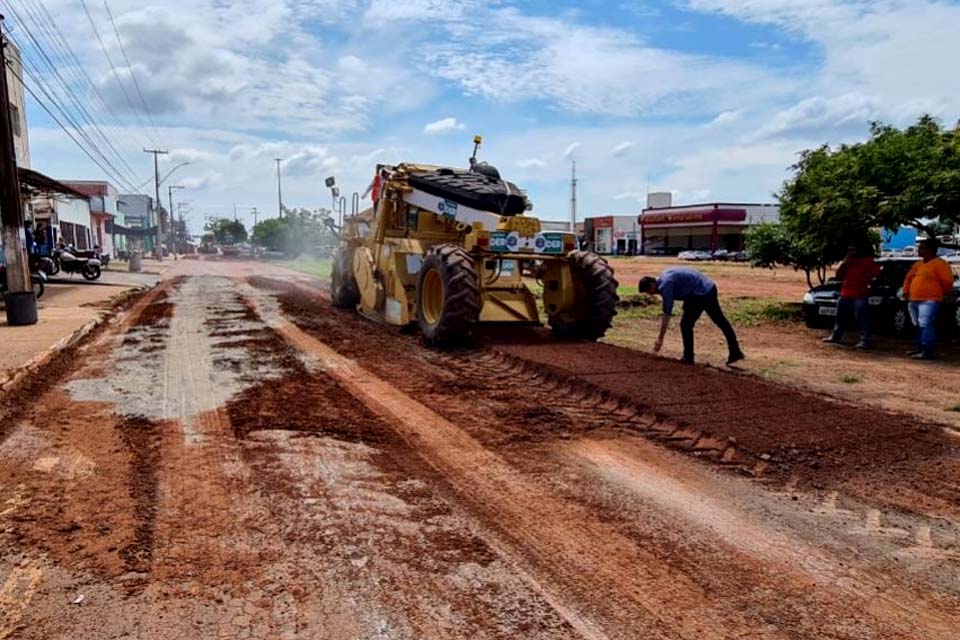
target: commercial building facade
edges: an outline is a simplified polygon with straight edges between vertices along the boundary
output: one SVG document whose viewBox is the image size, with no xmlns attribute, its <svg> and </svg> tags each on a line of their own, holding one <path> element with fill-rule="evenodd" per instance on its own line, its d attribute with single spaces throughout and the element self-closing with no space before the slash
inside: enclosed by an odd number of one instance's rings
<svg viewBox="0 0 960 640">
<path fill-rule="evenodd" d="M 94 246 L 99 246 L 101 251 L 112 256 L 118 248 L 114 246 L 114 238 L 112 232 L 113 225 L 118 215 L 117 203 L 118 191 L 106 181 L 69 180 L 63 182 L 69 187 L 89 197 L 89 224 Z"/>
<path fill-rule="evenodd" d="M 118 194 L 117 199 L 117 204 L 120 220 L 114 225 L 114 229 L 121 229 L 117 233 L 117 238 L 124 237 L 125 241 L 124 251 L 130 251 L 136 248 L 145 252 L 150 252 L 155 248 L 157 211 L 153 197 L 141 194 Z"/>
<path fill-rule="evenodd" d="M 639 251 L 641 240 L 641 230 L 635 215 L 607 215 L 588 218 L 585 222 L 584 235 L 584 241 L 589 248 L 599 254 L 606 255 L 636 255 Z"/>
<path fill-rule="evenodd" d="M 744 236 L 747 229 L 756 224 L 779 221 L 779 205 L 774 204 L 736 203 L 706 203 L 694 205 L 646 208 L 637 219 L 642 234 L 641 253 L 659 255 L 673 255 L 685 250 L 715 251 L 719 250 L 740 251 L 744 250 Z"/>
</svg>

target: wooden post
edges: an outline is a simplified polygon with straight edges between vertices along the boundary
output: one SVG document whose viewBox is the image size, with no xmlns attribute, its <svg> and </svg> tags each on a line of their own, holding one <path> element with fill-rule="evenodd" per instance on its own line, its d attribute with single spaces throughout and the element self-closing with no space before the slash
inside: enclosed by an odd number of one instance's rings
<svg viewBox="0 0 960 640">
<path fill-rule="evenodd" d="M 25 242 L 23 204 L 21 200 L 11 117 L 9 93 L 7 81 L 6 40 L 2 35 L 3 16 L 0 14 L 0 106 L 3 112 L 0 116 L 0 218 L 6 265 L 8 294 L 6 305 L 8 324 L 34 324 L 36 320 L 36 299 L 33 292 Z"/>
</svg>

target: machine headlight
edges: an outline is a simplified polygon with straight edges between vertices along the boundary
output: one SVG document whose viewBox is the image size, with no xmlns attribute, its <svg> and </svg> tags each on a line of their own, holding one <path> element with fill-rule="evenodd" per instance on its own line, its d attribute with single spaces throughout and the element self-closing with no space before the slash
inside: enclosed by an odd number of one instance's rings
<svg viewBox="0 0 960 640">
<path fill-rule="evenodd" d="M 814 298 L 812 293 L 808 292 L 803 297 L 803 303 L 806 304 L 814 304 Z"/>
</svg>

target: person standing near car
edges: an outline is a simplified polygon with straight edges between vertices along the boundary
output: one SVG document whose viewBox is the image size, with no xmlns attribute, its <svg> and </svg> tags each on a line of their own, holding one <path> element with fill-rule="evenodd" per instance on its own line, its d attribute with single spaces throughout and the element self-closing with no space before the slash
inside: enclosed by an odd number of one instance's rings
<svg viewBox="0 0 960 640">
<path fill-rule="evenodd" d="M 952 290 L 954 278 L 950 266 L 936 254 L 940 243 L 933 237 L 919 241 L 918 254 L 921 259 L 912 266 L 905 279 L 903 287 L 904 297 L 907 301 L 911 319 L 916 330 L 916 348 L 907 354 L 916 359 L 927 360 L 934 358 L 935 336 L 935 321 L 944 296 Z"/>
<path fill-rule="evenodd" d="M 727 342 L 729 353 L 727 364 L 732 364 L 746 357 L 741 350 L 734 330 L 724 315 L 719 303 L 717 286 L 712 280 L 698 270 L 686 267 L 667 268 L 659 277 L 644 276 L 639 282 L 638 288 L 639 292 L 652 295 L 659 294 L 662 299 L 663 314 L 659 334 L 652 349 L 658 353 L 662 347 L 663 341 L 671 319 L 675 300 L 680 300 L 684 302 L 680 324 L 683 346 L 683 362 L 692 364 L 694 360 L 694 326 L 704 311 L 723 333 Z"/>
<path fill-rule="evenodd" d="M 842 344 L 845 329 L 844 325 L 851 316 L 855 319 L 860 332 L 860 340 L 854 347 L 864 351 L 872 347 L 871 321 L 869 315 L 869 285 L 872 280 L 880 275 L 880 268 L 874 259 L 872 251 L 863 249 L 863 245 L 851 245 L 845 258 L 836 273 L 836 279 L 843 281 L 837 305 L 837 312 L 833 333 L 822 341 L 832 344 Z"/>
</svg>

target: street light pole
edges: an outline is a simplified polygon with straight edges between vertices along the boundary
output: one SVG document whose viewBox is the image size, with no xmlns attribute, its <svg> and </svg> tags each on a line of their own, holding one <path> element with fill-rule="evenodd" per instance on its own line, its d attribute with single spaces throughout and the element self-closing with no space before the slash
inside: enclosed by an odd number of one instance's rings
<svg viewBox="0 0 960 640">
<path fill-rule="evenodd" d="M 160 182 L 158 164 L 158 156 L 162 154 L 167 154 L 168 150 L 149 149 L 143 148 L 144 153 L 152 153 L 154 157 L 155 171 L 155 200 L 157 208 L 157 254 L 158 261 L 162 262 L 163 239 L 162 230 L 162 208 L 159 189 Z"/>
<path fill-rule="evenodd" d="M 281 158 L 275 158 L 277 165 L 277 177 L 278 199 L 278 217 L 283 218 L 282 207 L 281 177 Z"/>
<path fill-rule="evenodd" d="M 171 224 L 173 220 L 173 202 L 172 195 L 174 189 L 178 190 L 185 189 L 185 187 L 180 185 L 168 185 L 169 210 L 169 214 L 171 218 Z M 171 253 L 175 254 L 175 243 L 172 237 L 170 241 L 171 247 Z"/>
</svg>

